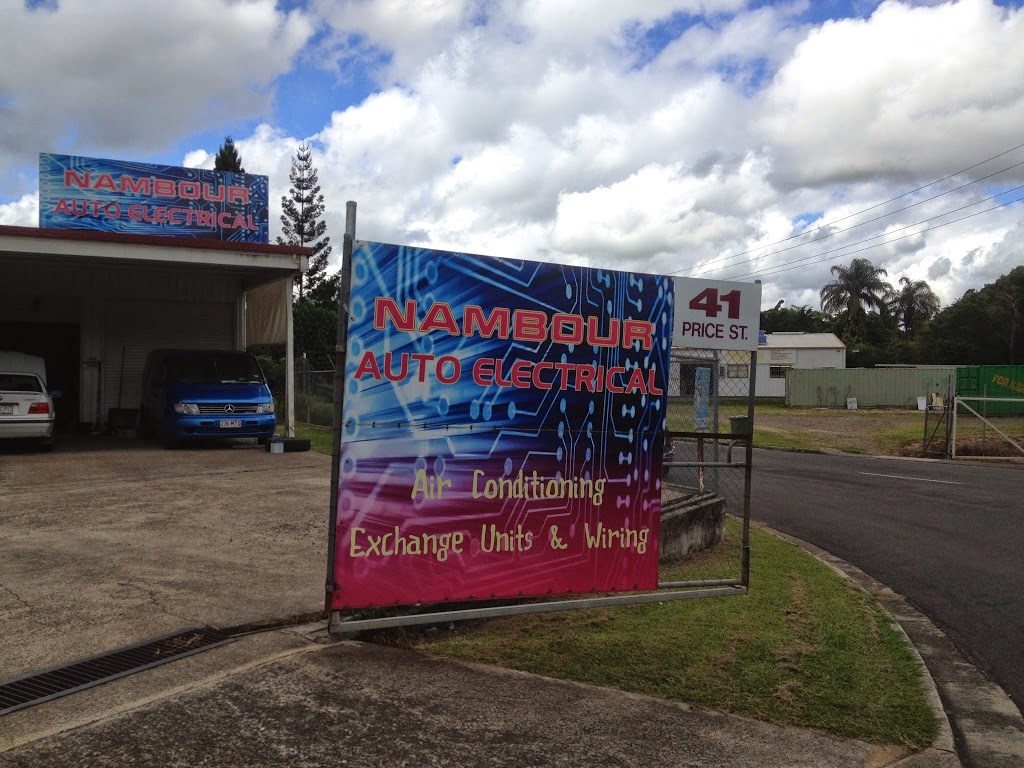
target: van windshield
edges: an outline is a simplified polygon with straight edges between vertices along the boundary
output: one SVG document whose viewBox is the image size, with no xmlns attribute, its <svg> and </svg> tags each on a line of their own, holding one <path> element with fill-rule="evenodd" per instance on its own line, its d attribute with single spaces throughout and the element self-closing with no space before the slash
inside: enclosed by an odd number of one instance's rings
<svg viewBox="0 0 1024 768">
<path fill-rule="evenodd" d="M 192 355 L 175 356 L 168 361 L 169 372 L 172 378 L 187 384 L 242 384 L 265 383 L 256 360 L 249 354 L 226 354 L 222 355 L 196 354 Z"/>
</svg>

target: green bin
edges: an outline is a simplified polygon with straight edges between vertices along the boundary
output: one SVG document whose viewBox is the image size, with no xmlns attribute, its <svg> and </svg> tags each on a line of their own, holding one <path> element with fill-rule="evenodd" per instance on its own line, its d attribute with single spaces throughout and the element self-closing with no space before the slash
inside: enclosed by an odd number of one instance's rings
<svg viewBox="0 0 1024 768">
<path fill-rule="evenodd" d="M 738 415 L 729 417 L 730 427 L 731 434 L 738 435 L 750 435 L 750 420 L 748 416 L 744 415 L 741 416 Z"/>
</svg>

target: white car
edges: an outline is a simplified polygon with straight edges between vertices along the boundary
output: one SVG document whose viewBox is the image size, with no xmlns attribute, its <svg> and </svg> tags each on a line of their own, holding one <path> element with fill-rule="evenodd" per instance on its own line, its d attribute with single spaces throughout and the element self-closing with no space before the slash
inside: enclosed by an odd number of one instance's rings
<svg viewBox="0 0 1024 768">
<path fill-rule="evenodd" d="M 21 353 L 0 351 L 0 440 L 13 439 L 33 440 L 45 449 L 51 448 L 55 419 L 55 412 L 53 400 L 47 389 L 45 363 L 42 358 Z"/>
</svg>

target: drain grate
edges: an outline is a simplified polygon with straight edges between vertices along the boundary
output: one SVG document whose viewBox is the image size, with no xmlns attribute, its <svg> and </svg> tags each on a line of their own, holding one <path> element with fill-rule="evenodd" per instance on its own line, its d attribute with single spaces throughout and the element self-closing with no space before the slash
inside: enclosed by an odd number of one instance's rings
<svg viewBox="0 0 1024 768">
<path fill-rule="evenodd" d="M 32 674 L 0 684 L 0 716 L 116 679 L 232 641 L 239 635 L 237 629 L 218 629 L 206 627 L 176 634 L 131 647 L 86 659 L 69 665 Z"/>
</svg>

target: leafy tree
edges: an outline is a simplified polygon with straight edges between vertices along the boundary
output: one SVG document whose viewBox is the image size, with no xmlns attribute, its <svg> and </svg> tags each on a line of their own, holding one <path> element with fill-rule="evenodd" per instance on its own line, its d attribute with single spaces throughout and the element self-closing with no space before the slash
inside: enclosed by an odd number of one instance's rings
<svg viewBox="0 0 1024 768">
<path fill-rule="evenodd" d="M 891 307 L 894 315 L 903 329 L 904 337 L 911 340 L 917 337 L 922 325 L 938 313 L 941 305 L 939 300 L 926 281 L 913 281 L 906 277 L 900 277 L 900 288 L 894 292 Z"/>
<path fill-rule="evenodd" d="M 338 323 L 336 308 L 327 308 L 317 305 L 309 300 L 295 303 L 294 310 L 294 324 L 295 354 L 298 359 L 304 352 L 310 365 L 315 369 L 325 369 L 333 367 L 337 337 Z"/>
<path fill-rule="evenodd" d="M 324 197 L 318 182 L 318 172 L 313 164 L 311 147 L 303 143 L 298 149 L 291 163 L 290 179 L 291 187 L 288 195 L 282 197 L 283 213 L 281 217 L 283 235 L 276 238 L 279 244 L 313 248 L 313 252 L 307 273 L 297 279 L 299 300 L 303 300 L 306 289 L 315 290 L 327 277 L 326 272 L 331 251 L 330 240 L 326 235 L 327 222 L 321 219 L 325 209 Z"/>
<path fill-rule="evenodd" d="M 762 311 L 760 315 L 760 328 L 768 333 L 783 332 L 796 332 L 817 333 L 828 332 L 830 328 L 829 318 L 822 313 L 807 306 L 799 306 L 782 308 L 778 305 L 773 309 Z"/>
<path fill-rule="evenodd" d="M 241 157 L 231 137 L 227 135 L 215 158 L 214 170 L 245 173 Z"/>
<path fill-rule="evenodd" d="M 865 308 L 876 310 L 884 316 L 888 316 L 889 303 L 892 292 L 891 286 L 882 277 L 888 274 L 885 269 L 874 267 L 868 259 L 853 259 L 849 267 L 838 265 L 832 267 L 830 272 L 837 277 L 820 291 L 822 311 L 836 317 L 844 315 L 844 331 L 846 335 L 863 333 L 866 329 L 867 315 Z"/>
<path fill-rule="evenodd" d="M 1011 364 L 1024 359 L 1024 266 L 1019 266 L 979 290 L 970 289 L 959 299 L 940 311 L 922 330 L 919 339 L 922 361 L 935 363 L 967 365 L 988 364 Z"/>
</svg>

